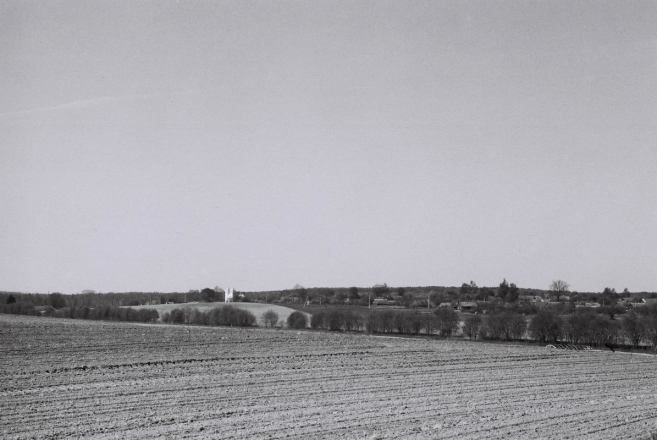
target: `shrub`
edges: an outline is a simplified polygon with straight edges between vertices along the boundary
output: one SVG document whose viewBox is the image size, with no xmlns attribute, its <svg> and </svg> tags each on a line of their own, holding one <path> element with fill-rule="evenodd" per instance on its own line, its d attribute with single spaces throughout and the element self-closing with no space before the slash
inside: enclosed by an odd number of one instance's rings
<svg viewBox="0 0 657 440">
<path fill-rule="evenodd" d="M 597 309 L 598 313 L 608 315 L 611 320 L 613 320 L 619 315 L 623 315 L 626 311 L 624 307 L 616 305 L 610 305 L 608 306 L 604 306 L 600 307 Z"/>
<path fill-rule="evenodd" d="M 392 322 L 395 329 L 401 334 L 419 334 L 426 324 L 421 313 L 416 310 L 408 312 L 394 312 L 392 318 Z"/>
<path fill-rule="evenodd" d="M 565 320 L 563 328 L 563 335 L 566 339 L 568 341 L 574 344 L 577 344 L 586 340 L 592 322 L 595 318 L 595 314 L 590 311 L 580 313 L 573 313 Z"/>
<path fill-rule="evenodd" d="M 504 321 L 500 314 L 495 314 L 487 316 L 483 323 L 481 331 L 484 338 L 494 340 L 498 340 L 502 338 L 504 334 Z"/>
<path fill-rule="evenodd" d="M 380 330 L 385 333 L 392 333 L 394 326 L 394 313 L 389 310 L 385 310 L 375 314 L 379 321 Z"/>
<path fill-rule="evenodd" d="M 401 334 L 410 333 L 407 313 L 401 312 L 397 312 L 399 313 L 395 313 L 393 320 L 395 329 Z"/>
<path fill-rule="evenodd" d="M 613 342 L 617 340 L 620 328 L 618 321 L 609 319 L 603 315 L 595 315 L 594 319 L 590 323 L 587 332 L 586 339 L 589 344 L 599 346 L 604 345 L 608 340 Z"/>
<path fill-rule="evenodd" d="M 438 327 L 438 319 L 435 314 L 422 314 L 422 328 L 427 335 L 432 335 Z"/>
<path fill-rule="evenodd" d="M 440 307 L 434 312 L 438 319 L 438 326 L 441 335 L 449 337 L 458 330 L 459 326 L 459 317 L 458 313 L 451 308 Z"/>
<path fill-rule="evenodd" d="M 416 310 L 411 312 L 407 313 L 408 324 L 408 328 L 411 334 L 418 335 L 424 326 L 424 321 L 422 315 L 419 311 Z"/>
<path fill-rule="evenodd" d="M 344 329 L 347 331 L 360 331 L 363 325 L 363 321 L 361 315 L 351 310 L 344 310 L 343 314 Z"/>
<path fill-rule="evenodd" d="M 257 321 L 256 317 L 249 311 L 241 309 L 229 305 L 221 307 L 218 307 L 211 310 L 211 314 L 208 318 L 208 322 L 212 325 L 234 326 L 243 327 L 255 326 Z"/>
<path fill-rule="evenodd" d="M 502 322 L 502 326 L 504 334 L 506 340 L 514 340 L 521 339 L 525 332 L 527 326 L 525 319 L 522 315 L 515 313 L 511 311 L 508 311 L 500 315 L 500 318 Z"/>
<path fill-rule="evenodd" d="M 651 314 L 646 317 L 646 336 L 652 345 L 653 349 L 657 350 L 657 313 Z"/>
<path fill-rule="evenodd" d="M 480 315 L 471 315 L 466 317 L 463 328 L 463 333 L 471 339 L 476 339 L 480 332 L 482 328 L 482 319 Z"/>
<path fill-rule="evenodd" d="M 60 309 L 65 307 L 66 306 L 66 302 L 62 294 L 57 292 L 55 292 L 51 294 L 50 293 L 48 299 L 51 306 L 56 309 Z"/>
<path fill-rule="evenodd" d="M 257 325 L 257 320 L 255 316 L 252 312 L 246 310 L 240 309 L 236 309 L 239 311 L 235 315 L 236 319 L 234 325 L 241 327 L 251 327 Z"/>
<path fill-rule="evenodd" d="M 171 322 L 175 324 L 181 324 L 185 323 L 185 314 L 183 310 L 181 309 L 174 309 L 170 311 L 171 315 Z"/>
<path fill-rule="evenodd" d="M 148 322 L 156 322 L 159 318 L 159 313 L 154 309 L 142 309 L 138 310 L 138 321 L 141 322 L 147 323 Z"/>
<path fill-rule="evenodd" d="M 304 329 L 307 327 L 308 321 L 306 316 L 303 312 L 295 311 L 288 316 L 287 320 L 287 324 L 289 328 L 296 329 Z"/>
<path fill-rule="evenodd" d="M 88 319 L 89 317 L 89 307 L 85 306 L 81 306 L 83 307 L 78 308 L 75 313 L 75 318 L 78 319 Z"/>
<path fill-rule="evenodd" d="M 279 316 L 277 313 L 272 310 L 268 310 L 268 311 L 264 313 L 262 317 L 263 323 L 265 327 L 274 327 L 278 324 Z"/>
<path fill-rule="evenodd" d="M 319 312 L 317 313 L 316 313 L 311 316 L 311 320 L 310 322 L 311 328 L 316 329 L 324 328 L 325 317 L 325 313 L 323 312 Z"/>
<path fill-rule="evenodd" d="M 631 342 L 634 347 L 638 347 L 641 342 L 646 336 L 648 327 L 647 322 L 644 318 L 639 316 L 633 311 L 622 318 L 622 331 L 625 337 Z"/>
<path fill-rule="evenodd" d="M 544 308 L 537 313 L 532 319 L 529 325 L 529 331 L 533 338 L 534 338 L 542 343 L 549 341 L 556 343 L 561 336 L 562 330 L 562 321 L 559 315 L 552 311 L 546 308 Z"/>
<path fill-rule="evenodd" d="M 330 331 L 342 331 L 344 323 L 344 319 L 343 315 L 341 311 L 336 309 L 332 309 L 326 314 L 325 321 Z"/>
<path fill-rule="evenodd" d="M 190 324 L 201 325 L 207 325 L 207 318 L 209 314 L 203 312 L 198 309 L 192 309 L 188 316 L 186 317 L 187 321 L 186 322 Z"/>
<path fill-rule="evenodd" d="M 373 312 L 368 314 L 367 318 L 365 323 L 366 329 L 369 333 L 379 333 L 382 331 L 380 323 L 379 314 L 378 312 Z"/>
</svg>

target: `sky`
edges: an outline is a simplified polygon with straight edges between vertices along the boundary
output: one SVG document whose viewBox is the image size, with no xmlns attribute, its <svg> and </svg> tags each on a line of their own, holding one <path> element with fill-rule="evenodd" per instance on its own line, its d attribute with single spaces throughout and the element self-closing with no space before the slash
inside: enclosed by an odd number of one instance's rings
<svg viewBox="0 0 657 440">
<path fill-rule="evenodd" d="M 221 1 L 6 1 L 0 2 L 0 290 L 30 292 L 184 291 L 219 286 L 245 291 L 289 289 L 298 284 L 309 287 L 460 285 L 474 280 L 479 286 L 496 286 L 504 279 L 526 288 L 548 289 L 552 280 L 566 280 L 575 292 L 604 290 L 657 291 L 657 31 L 657 1 Z"/>
</svg>

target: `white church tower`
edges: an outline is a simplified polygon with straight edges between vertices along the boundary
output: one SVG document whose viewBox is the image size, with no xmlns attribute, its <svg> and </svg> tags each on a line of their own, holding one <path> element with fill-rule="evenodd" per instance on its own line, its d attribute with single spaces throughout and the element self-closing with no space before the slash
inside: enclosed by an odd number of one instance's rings
<svg viewBox="0 0 657 440">
<path fill-rule="evenodd" d="M 230 287 L 225 291 L 225 302 L 233 302 L 234 292 L 234 288 Z"/>
</svg>

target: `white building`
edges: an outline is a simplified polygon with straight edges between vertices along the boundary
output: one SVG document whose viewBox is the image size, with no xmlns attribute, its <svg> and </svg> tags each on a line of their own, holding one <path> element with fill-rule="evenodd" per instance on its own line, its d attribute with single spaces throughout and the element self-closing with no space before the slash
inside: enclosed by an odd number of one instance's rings
<svg viewBox="0 0 657 440">
<path fill-rule="evenodd" d="M 233 302 L 234 292 L 234 288 L 230 287 L 225 291 L 225 302 Z"/>
</svg>

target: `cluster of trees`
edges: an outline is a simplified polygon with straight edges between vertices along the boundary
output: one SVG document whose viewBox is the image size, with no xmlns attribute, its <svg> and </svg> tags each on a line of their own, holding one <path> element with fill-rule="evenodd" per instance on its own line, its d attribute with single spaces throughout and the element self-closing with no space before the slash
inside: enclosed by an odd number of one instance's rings
<svg viewBox="0 0 657 440">
<path fill-rule="evenodd" d="M 220 326 L 252 327 L 257 325 L 257 320 L 254 314 L 249 311 L 228 305 L 223 307 L 218 307 L 204 311 L 194 308 L 187 307 L 181 308 L 176 308 L 164 314 L 162 321 L 166 323 L 183 324 L 188 324 Z"/>
</svg>

